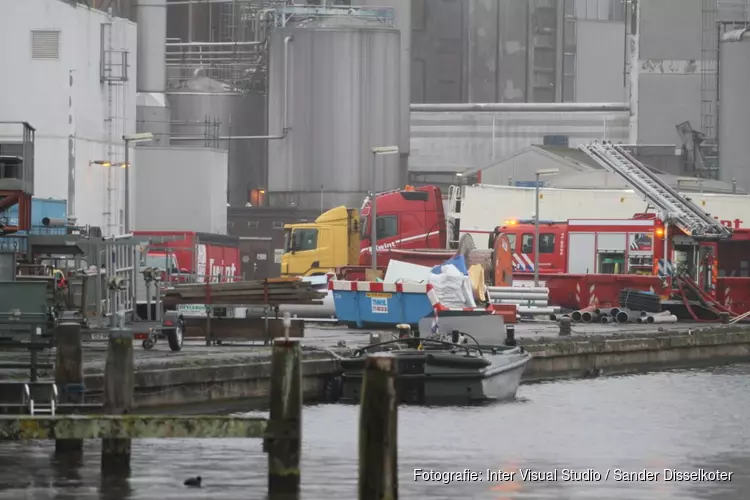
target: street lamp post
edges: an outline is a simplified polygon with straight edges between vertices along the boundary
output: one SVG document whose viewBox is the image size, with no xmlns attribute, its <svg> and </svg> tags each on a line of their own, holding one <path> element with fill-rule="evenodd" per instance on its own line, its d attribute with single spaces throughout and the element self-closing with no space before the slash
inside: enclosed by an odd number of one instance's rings
<svg viewBox="0 0 750 500">
<path fill-rule="evenodd" d="M 540 236 L 539 219 L 540 221 L 539 214 L 540 205 L 539 201 L 540 197 L 540 177 L 555 175 L 559 173 L 559 169 L 555 168 L 550 169 L 541 169 L 536 172 L 535 195 L 535 228 L 534 251 L 534 286 L 539 287 L 539 248 L 540 250 L 539 241 Z"/>
<path fill-rule="evenodd" d="M 154 140 L 153 134 L 149 132 L 124 135 L 122 138 L 125 144 L 125 159 L 124 163 L 126 168 L 125 175 L 125 207 L 124 230 L 127 235 L 130 231 L 130 174 L 129 151 L 130 143 L 149 142 Z"/>
<path fill-rule="evenodd" d="M 373 153 L 372 160 L 371 190 L 370 195 L 370 215 L 371 263 L 373 271 L 377 270 L 377 226 L 376 221 L 377 213 L 376 198 L 377 194 L 375 186 L 376 161 L 378 155 L 398 154 L 400 149 L 396 146 L 387 146 L 383 147 L 374 147 L 370 150 Z"/>
</svg>

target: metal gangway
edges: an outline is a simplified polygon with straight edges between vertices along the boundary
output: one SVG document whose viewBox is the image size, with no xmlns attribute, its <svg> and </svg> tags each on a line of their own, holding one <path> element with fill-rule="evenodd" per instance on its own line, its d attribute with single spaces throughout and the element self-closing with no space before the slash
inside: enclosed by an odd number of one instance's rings
<svg viewBox="0 0 750 500">
<path fill-rule="evenodd" d="M 670 221 L 687 234 L 697 238 L 710 239 L 726 239 L 732 237 L 732 231 L 701 209 L 698 205 L 681 195 L 647 167 L 637 160 L 621 146 L 605 142 L 601 143 L 595 142 L 591 144 L 579 146 L 579 149 L 589 156 L 605 169 L 619 175 L 652 206 L 659 210 L 664 221 Z"/>
</svg>

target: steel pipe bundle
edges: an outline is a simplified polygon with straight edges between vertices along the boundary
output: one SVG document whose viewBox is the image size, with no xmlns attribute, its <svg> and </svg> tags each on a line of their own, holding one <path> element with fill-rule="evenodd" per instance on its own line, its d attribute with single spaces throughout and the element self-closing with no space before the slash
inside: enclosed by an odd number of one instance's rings
<svg viewBox="0 0 750 500">
<path fill-rule="evenodd" d="M 491 286 L 486 288 L 490 293 L 495 294 L 513 294 L 520 291 L 525 292 L 531 292 L 549 294 L 549 289 L 546 287 L 524 287 L 502 286 Z"/>
<path fill-rule="evenodd" d="M 630 289 L 623 289 L 619 294 L 618 301 L 624 309 L 653 312 L 661 312 L 661 300 L 659 296 L 653 293 Z"/>
<path fill-rule="evenodd" d="M 581 314 L 581 318 L 582 322 L 586 323 L 590 323 L 598 319 L 599 315 L 599 314 L 594 311 L 586 311 Z"/>
<path fill-rule="evenodd" d="M 669 314 L 669 315 L 648 316 L 645 321 L 649 324 L 670 323 L 676 323 L 678 318 L 674 315 Z"/>
<path fill-rule="evenodd" d="M 624 309 L 619 311 L 615 317 L 616 323 L 628 323 L 633 322 L 640 317 L 640 313 L 630 310 Z"/>
<path fill-rule="evenodd" d="M 497 304 L 511 304 L 516 305 L 519 314 L 530 315 L 549 315 L 558 312 L 560 309 L 549 306 L 549 289 L 542 287 L 494 287 L 487 287 L 489 302 Z"/>
<path fill-rule="evenodd" d="M 575 311 L 571 313 L 571 318 L 573 322 L 579 322 L 583 321 L 583 314 L 587 312 L 594 312 L 595 309 L 594 306 L 591 306 Z"/>
<path fill-rule="evenodd" d="M 523 306 L 527 306 L 548 307 L 549 305 L 547 300 L 523 299 L 503 299 L 499 300 L 494 298 L 493 303 L 512 304 Z"/>
<path fill-rule="evenodd" d="M 502 294 L 494 292 L 489 292 L 490 296 L 494 300 L 504 300 L 508 299 L 513 300 L 517 299 L 536 300 L 548 300 L 548 295 L 543 293 L 533 292 L 522 292 L 511 294 Z"/>
<path fill-rule="evenodd" d="M 558 312 L 559 312 L 559 308 L 555 307 L 548 307 L 544 308 L 540 307 L 518 307 L 517 309 L 519 314 L 526 315 L 544 315 L 549 316 Z"/>
</svg>

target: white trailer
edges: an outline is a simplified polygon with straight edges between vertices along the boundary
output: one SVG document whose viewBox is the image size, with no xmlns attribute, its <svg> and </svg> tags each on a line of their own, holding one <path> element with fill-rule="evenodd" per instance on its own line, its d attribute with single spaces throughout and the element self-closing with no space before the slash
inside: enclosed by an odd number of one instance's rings
<svg viewBox="0 0 750 500">
<path fill-rule="evenodd" d="M 459 225 L 458 237 L 471 233 L 477 248 L 487 248 L 490 235 L 496 227 L 510 220 L 532 219 L 535 211 L 535 188 L 485 185 L 451 186 L 448 214 L 449 228 Z M 541 188 L 539 206 L 540 220 L 564 221 L 570 219 L 626 219 L 646 210 L 647 204 L 641 196 L 630 190 L 561 189 Z M 750 195 L 681 193 L 690 198 L 712 216 L 731 228 L 750 228 Z M 454 235 L 453 242 L 457 241 Z"/>
</svg>

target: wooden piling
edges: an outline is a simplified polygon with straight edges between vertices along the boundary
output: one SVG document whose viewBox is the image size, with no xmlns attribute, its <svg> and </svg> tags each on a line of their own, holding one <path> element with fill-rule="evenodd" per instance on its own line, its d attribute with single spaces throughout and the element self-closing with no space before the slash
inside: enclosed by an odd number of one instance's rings
<svg viewBox="0 0 750 500">
<path fill-rule="evenodd" d="M 114 329 L 110 331 L 104 378 L 104 409 L 105 413 L 116 415 L 129 413 L 133 406 L 134 378 L 133 343 L 133 331 L 128 329 Z M 130 467 L 131 439 L 102 439 L 101 457 L 102 473 L 109 473 L 117 475 L 129 473 Z"/>
<path fill-rule="evenodd" d="M 282 498 L 291 500 L 299 498 L 300 486 L 301 422 L 302 398 L 301 359 L 301 345 L 297 339 L 276 339 L 273 346 L 270 397 L 270 411 L 264 450 L 268 452 L 268 491 L 270 500 Z"/>
<path fill-rule="evenodd" d="M 359 448 L 359 500 L 398 500 L 397 450 L 397 403 L 395 386 L 396 366 L 395 358 L 390 353 L 376 353 L 368 356 L 365 366 L 360 409 Z"/>
<path fill-rule="evenodd" d="M 58 325 L 55 329 L 56 359 L 55 368 L 55 383 L 59 392 L 59 401 L 63 403 L 82 403 L 84 378 L 83 367 L 83 353 L 81 327 L 80 323 L 66 322 Z M 60 439 L 55 441 L 55 453 L 82 453 L 83 447 L 83 440 L 77 439 Z"/>
</svg>

